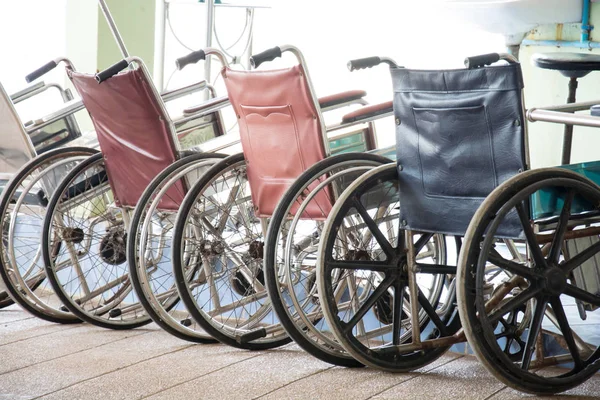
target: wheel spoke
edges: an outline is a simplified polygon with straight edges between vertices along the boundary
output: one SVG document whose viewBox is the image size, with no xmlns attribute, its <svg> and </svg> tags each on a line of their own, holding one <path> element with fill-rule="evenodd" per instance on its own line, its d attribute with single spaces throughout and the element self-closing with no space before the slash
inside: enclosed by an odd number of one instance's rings
<svg viewBox="0 0 600 400">
<path fill-rule="evenodd" d="M 388 289 L 393 283 L 395 278 L 390 276 L 385 279 L 381 283 L 377 288 L 367 299 L 356 312 L 355 314 L 345 326 L 346 333 L 348 332 L 361 320 L 371 307 L 373 307 L 376 302 Z"/>
<path fill-rule="evenodd" d="M 525 209 L 525 208 L 521 202 L 520 202 L 515 206 L 528 243 L 532 254 L 533 259 L 537 267 L 546 267 L 546 263 L 538 244 L 530 222 L 530 220 Z"/>
<path fill-rule="evenodd" d="M 434 233 L 423 233 L 419 239 L 417 241 L 414 246 L 415 256 L 417 256 L 422 249 L 429 241 L 433 237 Z"/>
<path fill-rule="evenodd" d="M 511 312 L 521 305 L 535 296 L 542 290 L 538 289 L 529 288 L 509 300 L 497 310 L 488 316 L 488 318 L 492 323 L 497 321 L 503 316 Z"/>
<path fill-rule="evenodd" d="M 566 274 L 571 272 L 599 252 L 600 252 L 600 241 L 592 245 L 581 252 L 569 260 L 559 265 Z"/>
<path fill-rule="evenodd" d="M 392 258 L 395 252 L 392 246 L 387 239 L 380 230 L 378 226 L 358 199 L 354 198 L 352 203 L 362 218 L 374 237 L 388 257 L 388 258 Z"/>
<path fill-rule="evenodd" d="M 390 265 L 383 262 L 375 261 L 371 261 L 365 260 L 353 261 L 338 260 L 334 261 L 326 261 L 325 264 L 326 271 L 329 273 L 332 269 L 353 270 L 364 270 L 378 272 L 387 272 L 392 269 L 396 269 L 399 267 L 395 265 Z"/>
<path fill-rule="evenodd" d="M 575 286 L 568 284 L 565 289 L 564 294 L 575 298 L 576 299 L 589 303 L 596 306 L 600 306 L 600 296 L 595 295 L 588 292 Z"/>
<path fill-rule="evenodd" d="M 403 311 L 404 286 L 398 279 L 394 285 L 393 325 L 392 333 L 393 343 L 396 346 L 400 344 L 400 333 L 402 324 L 401 323 Z"/>
<path fill-rule="evenodd" d="M 541 330 L 542 321 L 545 314 L 548 301 L 543 296 L 537 299 L 532 319 L 529 326 L 529 330 L 525 347 L 522 359 L 521 368 L 524 370 L 528 370 L 531 363 L 537 338 Z"/>
<path fill-rule="evenodd" d="M 429 301 L 423 294 L 419 288 L 418 293 L 418 299 L 419 303 L 436 326 L 439 329 L 442 336 L 447 336 L 448 332 L 445 324 L 441 320 L 437 313 Z"/>
<path fill-rule="evenodd" d="M 533 279 L 537 275 L 534 270 L 523 265 L 517 263 L 513 261 L 503 258 L 497 251 L 493 250 L 488 256 L 488 260 L 492 262 L 493 264 L 502 268 L 512 273 L 529 279 Z"/>
<path fill-rule="evenodd" d="M 560 329 L 567 344 L 569 350 L 573 358 L 574 363 L 577 370 L 580 370 L 583 366 L 583 364 L 571 329 L 567 318 L 561 301 L 559 297 L 554 297 L 556 298 L 551 299 L 550 304 L 558 322 Z"/>
<path fill-rule="evenodd" d="M 568 221 L 570 216 L 571 204 L 575 194 L 574 190 L 570 190 L 567 194 L 563 206 L 556 228 L 553 240 L 552 241 L 548 257 L 548 260 L 552 263 L 557 264 L 559 260 L 559 257 L 561 249 L 561 245 L 568 226 Z"/>
</svg>

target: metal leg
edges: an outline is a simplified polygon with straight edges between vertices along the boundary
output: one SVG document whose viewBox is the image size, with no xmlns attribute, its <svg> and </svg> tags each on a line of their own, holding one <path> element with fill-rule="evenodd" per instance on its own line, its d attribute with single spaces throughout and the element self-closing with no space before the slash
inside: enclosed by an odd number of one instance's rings
<svg viewBox="0 0 600 400">
<path fill-rule="evenodd" d="M 562 165 L 570 164 L 572 144 L 573 125 L 565 125 L 563 137 L 562 162 L 561 160 Z M 569 89 L 567 101 L 567 104 L 575 103 L 576 99 L 576 92 L 578 85 L 577 78 L 571 77 L 569 81 Z"/>
</svg>

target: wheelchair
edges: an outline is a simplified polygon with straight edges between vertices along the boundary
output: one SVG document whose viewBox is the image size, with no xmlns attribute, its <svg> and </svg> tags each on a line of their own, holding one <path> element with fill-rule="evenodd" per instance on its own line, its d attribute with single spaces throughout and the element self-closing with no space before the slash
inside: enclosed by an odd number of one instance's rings
<svg viewBox="0 0 600 400">
<path fill-rule="evenodd" d="M 38 195 L 51 190 L 62 175 L 80 161 L 97 152 L 92 147 L 97 144 L 94 135 L 82 135 L 73 114 L 81 108 L 74 99 L 69 89 L 64 89 L 58 85 L 39 82 L 9 97 L 0 84 L 0 122 L 3 128 L 1 149 L 2 157 L 0 164 L 0 180 L 2 188 L 2 197 L 0 201 L 0 225 L 2 229 L 2 239 L 0 243 L 0 276 L 7 291 L 0 294 L 0 307 L 12 304 L 14 300 L 36 316 L 44 316 L 36 301 L 37 296 L 43 297 L 48 291 L 48 284 L 34 265 L 39 258 L 39 252 L 29 246 L 36 238 L 35 221 L 38 217 L 41 201 Z M 16 105 L 50 92 L 58 93 L 64 105 L 61 109 L 36 120 L 22 123 L 15 108 Z M 68 144 L 71 148 L 59 148 Z"/>
<path fill-rule="evenodd" d="M 316 258 L 316 284 L 321 310 L 328 327 L 344 350 L 362 364 L 392 372 L 412 371 L 433 362 L 453 344 L 464 340 L 456 303 L 456 265 L 449 260 L 453 250 L 458 251 L 469 221 L 484 198 L 499 184 L 525 169 L 525 139 L 522 94 L 523 85 L 520 67 L 511 55 L 500 55 L 509 65 L 484 67 L 489 60 L 484 57 L 470 57 L 468 68 L 457 70 L 412 70 L 397 66 L 392 59 L 375 57 L 351 61 L 351 69 L 369 68 L 384 63 L 389 66 L 394 90 L 394 114 L 396 126 L 396 161 L 369 170 L 348 185 L 331 209 L 323 226 Z M 449 247 L 453 236 L 456 249 Z M 485 183 L 480 176 L 490 177 Z"/>
<path fill-rule="evenodd" d="M 222 72 L 231 102 L 238 117 L 243 153 L 231 156 L 214 166 L 190 189 L 178 215 L 175 229 L 173 254 L 174 272 L 180 296 L 197 322 L 219 341 L 239 348 L 260 349 L 276 347 L 289 341 L 269 303 L 262 266 L 265 248 L 264 239 L 267 227 L 267 222 L 282 194 L 304 170 L 328 154 L 327 147 L 340 138 L 327 138 L 321 113 L 331 108 L 314 95 L 302 55 L 294 46 L 285 46 L 271 49 L 252 57 L 254 67 L 279 57 L 283 52 L 291 51 L 300 64 L 284 70 L 248 72 L 235 71 L 225 67 Z M 206 49 L 186 56 L 195 62 L 209 55 L 216 55 L 225 64 L 224 57 L 215 49 Z M 187 274 L 195 268 L 203 268 L 203 276 L 198 279 L 188 279 Z M 358 147 L 352 144 L 335 150 L 342 151 Z M 360 124 L 372 122 L 364 118 Z M 349 143 L 349 136 L 345 135 L 344 142 Z M 321 195 L 319 201 L 327 200 Z"/>
<path fill-rule="evenodd" d="M 46 312 L 62 322 L 86 321 L 104 327 L 119 329 L 133 328 L 149 322 L 150 318 L 135 297 L 128 271 L 126 251 L 128 225 L 136 203 L 149 182 L 166 166 L 188 154 L 180 152 L 177 132 L 141 61 L 137 57 L 122 62 L 97 75 L 99 81 L 111 78 L 108 84 L 99 85 L 95 76 L 78 73 L 68 64 L 67 73 L 81 96 L 95 126 L 100 146 L 104 151 L 82 161 L 57 183 L 56 188 L 45 200 L 44 213 L 37 212 L 37 217 L 44 219 L 37 234 L 42 236 L 41 249 L 45 275 L 54 290 L 41 302 Z M 194 161 L 208 161 L 223 157 L 217 154 L 194 155 Z M 131 61 L 141 66 L 129 73 L 111 76 L 128 66 Z M 175 201 L 178 197 L 176 193 L 184 183 L 180 179 L 168 191 Z M 166 198 L 161 205 L 167 210 L 177 209 L 176 203 Z M 164 94 L 165 98 L 177 97 L 181 92 L 190 93 L 188 88 L 180 92 Z M 133 165 L 141 171 L 137 177 Z M 189 124 L 182 125 L 189 130 Z M 215 129 L 213 134 L 221 134 Z"/>
<path fill-rule="evenodd" d="M 598 161 L 523 171 L 500 185 L 487 196 L 475 213 L 466 232 L 457 271 L 457 292 L 458 306 L 465 334 L 477 357 L 492 374 L 505 384 L 521 391 L 542 395 L 566 391 L 584 382 L 600 369 L 600 343 L 594 321 L 598 319 L 600 303 L 600 248 L 598 211 L 600 196 L 597 174 Z M 600 127 L 600 114 L 596 102 L 574 103 L 576 79 L 600 68 L 600 61 L 596 55 L 557 53 L 534 56 L 534 63 L 544 68 L 557 70 L 570 79 L 569 104 L 528 110 L 526 115 L 529 122 L 541 121 L 565 124 L 562 164 L 570 162 L 572 125 Z M 590 110 L 590 115 L 573 113 Z"/>
</svg>

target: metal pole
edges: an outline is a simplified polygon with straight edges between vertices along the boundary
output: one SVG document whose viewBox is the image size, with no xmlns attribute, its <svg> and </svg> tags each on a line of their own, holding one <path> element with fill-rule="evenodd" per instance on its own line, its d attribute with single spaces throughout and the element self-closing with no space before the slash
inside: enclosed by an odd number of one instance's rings
<svg viewBox="0 0 600 400">
<path fill-rule="evenodd" d="M 154 82 L 160 93 L 164 90 L 164 73 L 165 51 L 166 12 L 166 8 L 170 5 L 163 0 L 156 0 L 155 5 L 156 8 L 155 13 L 155 33 L 154 40 L 155 38 L 154 53 Z"/>
<path fill-rule="evenodd" d="M 566 165 L 570 164 L 572 148 L 573 129 L 573 125 L 566 124 L 564 128 L 563 139 L 563 145 L 561 161 L 562 165 Z M 578 85 L 577 78 L 571 77 L 569 81 L 569 88 L 568 93 L 567 104 L 575 103 L 576 99 L 576 90 Z"/>
<path fill-rule="evenodd" d="M 130 56 L 127 50 L 120 34 L 110 12 L 107 5 L 105 0 L 98 0 L 100 8 L 101 8 L 104 15 L 111 31 L 124 58 L 128 58 Z"/>
<path fill-rule="evenodd" d="M 214 5 L 214 0 L 206 0 L 207 12 L 206 42 L 205 48 L 212 47 L 212 41 L 214 22 L 214 12 L 215 8 Z M 207 83 L 211 83 L 211 58 L 207 56 L 204 63 L 205 73 L 205 79 Z M 206 95 L 208 96 L 208 92 Z"/>
</svg>

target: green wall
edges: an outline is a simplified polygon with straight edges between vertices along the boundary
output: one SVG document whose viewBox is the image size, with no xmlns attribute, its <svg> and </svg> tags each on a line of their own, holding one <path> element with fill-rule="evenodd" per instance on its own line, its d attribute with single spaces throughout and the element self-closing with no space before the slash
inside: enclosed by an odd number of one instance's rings
<svg viewBox="0 0 600 400">
<path fill-rule="evenodd" d="M 151 72 L 153 71 L 154 51 L 155 0 L 107 0 L 107 4 L 128 50 L 130 55 L 142 58 Z M 104 69 L 117 62 L 123 58 L 106 21 L 103 13 L 99 9 L 98 16 L 97 57 L 97 69 Z"/>
</svg>

